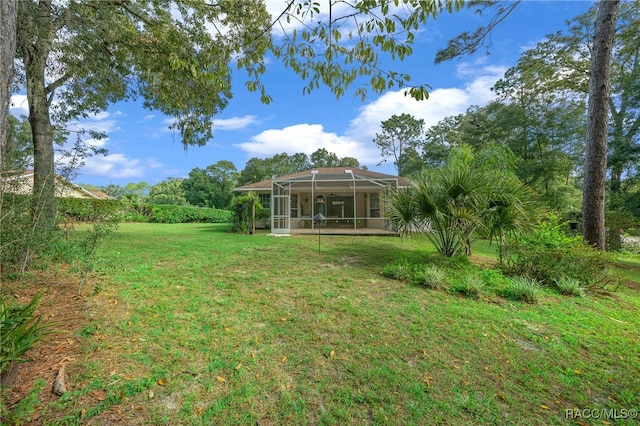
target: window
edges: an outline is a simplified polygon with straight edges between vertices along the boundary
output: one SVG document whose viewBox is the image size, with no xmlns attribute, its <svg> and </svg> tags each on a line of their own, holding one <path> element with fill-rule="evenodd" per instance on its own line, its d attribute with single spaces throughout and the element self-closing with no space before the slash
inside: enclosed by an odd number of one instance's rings
<svg viewBox="0 0 640 426">
<path fill-rule="evenodd" d="M 379 194 L 375 193 L 371 193 L 369 197 L 370 199 L 370 212 L 369 217 L 375 218 L 380 217 L 381 217 L 380 201 Z"/>
<path fill-rule="evenodd" d="M 258 194 L 258 199 L 261 205 L 266 209 L 270 209 L 271 194 Z"/>
<path fill-rule="evenodd" d="M 290 197 L 290 215 L 293 219 L 298 217 L 298 195 L 293 193 Z"/>
</svg>

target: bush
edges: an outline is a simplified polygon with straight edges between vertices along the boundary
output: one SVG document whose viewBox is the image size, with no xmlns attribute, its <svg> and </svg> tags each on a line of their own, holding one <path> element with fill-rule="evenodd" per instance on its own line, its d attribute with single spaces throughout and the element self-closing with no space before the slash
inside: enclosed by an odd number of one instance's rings
<svg viewBox="0 0 640 426">
<path fill-rule="evenodd" d="M 445 271 L 439 267 L 435 265 L 429 265 L 425 267 L 424 266 L 423 270 L 415 274 L 413 282 L 416 284 L 424 286 L 431 289 L 442 289 L 447 287 L 447 283 Z"/>
<path fill-rule="evenodd" d="M 640 254 L 640 237 L 630 237 L 622 235 L 621 238 L 622 249 L 630 253 Z"/>
<path fill-rule="evenodd" d="M 480 297 L 484 290 L 486 285 L 483 279 L 475 275 L 471 275 L 454 286 L 452 291 L 463 294 L 468 297 L 476 299 Z"/>
<path fill-rule="evenodd" d="M 533 278 L 527 277 L 513 277 L 509 286 L 503 291 L 503 296 L 509 299 L 519 301 L 523 301 L 527 303 L 534 304 L 538 303 L 541 286 L 540 282 Z"/>
<path fill-rule="evenodd" d="M 123 219 L 127 221 L 162 223 L 231 223 L 232 215 L 231 211 L 210 208 L 170 205 L 146 205 L 133 205 L 129 206 L 123 215 Z"/>
<path fill-rule="evenodd" d="M 234 198 L 231 208 L 232 231 L 235 232 L 248 234 L 252 233 L 254 229 L 260 227 L 267 228 L 270 221 L 270 210 L 263 208 L 256 195 L 252 192 L 248 192 L 247 194 L 241 195 Z"/>
<path fill-rule="evenodd" d="M 115 217 L 123 212 L 124 206 L 121 201 L 117 200 L 91 199 L 85 198 L 56 198 L 56 204 L 59 215 L 64 217 L 68 220 L 72 220 L 86 222 L 94 222 L 98 221 L 111 220 Z"/>
<path fill-rule="evenodd" d="M 615 264 L 615 258 L 613 254 L 600 251 L 584 242 L 581 236 L 569 236 L 561 230 L 563 226 L 553 217 L 547 222 L 541 223 L 535 231 L 511 243 L 502 267 L 504 273 L 513 276 L 529 276 L 544 284 L 551 285 L 562 276 L 578 280 L 588 287 L 603 287 L 609 285 L 618 286 L 619 280 L 610 273 Z"/>
<path fill-rule="evenodd" d="M 19 305 L 10 307 L 5 303 L 4 295 L 0 294 L 0 329 L 3 333 L 0 333 L 0 373 L 3 373 L 3 380 L 8 381 L 1 384 L 10 386 L 13 377 L 6 375 L 19 363 L 25 362 L 24 356 L 26 352 L 38 342 L 44 335 L 48 333 L 48 326 L 41 323 L 41 316 L 34 313 L 38 305 L 41 297 L 41 293 L 34 296 L 30 303 L 24 306 Z"/>
<path fill-rule="evenodd" d="M 561 294 L 565 295 L 581 297 L 584 295 L 584 291 L 579 280 L 562 275 L 559 279 L 554 280 L 555 286 Z"/>
</svg>

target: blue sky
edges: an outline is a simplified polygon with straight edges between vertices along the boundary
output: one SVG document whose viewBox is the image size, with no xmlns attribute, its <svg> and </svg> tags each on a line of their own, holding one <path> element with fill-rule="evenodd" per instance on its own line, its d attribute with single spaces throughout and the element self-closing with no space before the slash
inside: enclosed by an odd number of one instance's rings
<svg viewBox="0 0 640 426">
<path fill-rule="evenodd" d="M 232 161 L 240 172 L 251 157 L 265 158 L 283 152 L 309 154 L 322 147 L 342 157 L 354 157 L 371 170 L 394 174 L 395 168 L 390 161 L 380 166 L 380 154 L 372 140 L 380 129 L 380 123 L 394 114 L 408 113 L 423 119 L 428 127 L 448 116 L 463 113 L 470 105 L 482 105 L 492 99 L 491 87 L 509 67 L 514 66 L 523 51 L 534 46 L 547 35 L 566 28 L 566 21 L 588 10 L 594 1 L 528 1 L 524 0 L 493 34 L 488 55 L 484 49 L 473 56 L 435 65 L 434 60 L 435 52 L 446 45 L 447 41 L 464 30 L 472 31 L 487 20 L 467 11 L 443 15 L 432 21 L 417 34 L 413 57 L 387 67 L 410 74 L 414 83 L 428 83 L 432 88 L 429 99 L 419 102 L 404 96 L 404 90 L 388 91 L 380 95 L 370 94 L 364 102 L 353 96 L 353 89 L 337 100 L 327 89 L 321 88 L 307 95 L 301 94 L 305 83 L 293 72 L 274 59 L 268 61 L 266 74 L 263 80 L 274 101 L 268 105 L 261 104 L 257 94 L 248 92 L 244 87 L 242 71 L 234 81 L 233 97 L 228 106 L 214 121 L 214 137 L 206 146 L 184 149 L 179 136 L 168 129 L 171 119 L 155 111 L 145 110 L 140 102 L 117 103 L 107 110 L 81 123 L 84 127 L 105 131 L 108 139 L 93 142 L 107 149 L 109 154 L 88 159 L 74 182 L 105 186 L 112 183 L 123 186 L 128 183 L 144 181 L 152 185 L 170 177 L 186 177 L 193 168 L 202 168 L 222 160 Z M 26 102 L 23 96 L 18 95 L 13 98 L 12 114 L 26 114 Z M 271 0 L 267 2 L 272 13 L 281 11 L 283 0 Z"/>
</svg>

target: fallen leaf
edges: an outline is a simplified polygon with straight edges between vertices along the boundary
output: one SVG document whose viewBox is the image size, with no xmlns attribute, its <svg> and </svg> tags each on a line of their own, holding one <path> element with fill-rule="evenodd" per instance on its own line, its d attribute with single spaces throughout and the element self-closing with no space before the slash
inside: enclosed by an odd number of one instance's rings
<svg viewBox="0 0 640 426">
<path fill-rule="evenodd" d="M 240 363 L 233 369 L 238 370 L 240 370 L 242 367 L 242 363 Z"/>
<path fill-rule="evenodd" d="M 576 369 L 575 371 L 574 369 L 574 373 L 580 375 L 581 374 L 580 370 Z"/>
<path fill-rule="evenodd" d="M 281 362 L 283 362 L 287 361 L 287 357 L 285 356 L 283 356 L 281 360 Z"/>
<path fill-rule="evenodd" d="M 224 377 L 218 376 L 216 377 L 218 378 L 216 378 L 218 382 L 222 382 L 220 383 L 226 382 L 226 379 Z"/>
<path fill-rule="evenodd" d="M 335 355 L 335 351 L 332 350 L 332 352 L 331 350 L 329 356 L 332 357 Z"/>
<path fill-rule="evenodd" d="M 545 405 L 540 405 L 541 408 L 547 410 L 549 410 L 549 407 Z"/>
<path fill-rule="evenodd" d="M 151 389 L 149 392 L 149 399 L 152 399 L 154 397 L 154 393 Z"/>
<path fill-rule="evenodd" d="M 166 386 L 167 384 L 167 380 L 162 378 L 157 380 L 157 384 L 161 386 Z"/>
</svg>

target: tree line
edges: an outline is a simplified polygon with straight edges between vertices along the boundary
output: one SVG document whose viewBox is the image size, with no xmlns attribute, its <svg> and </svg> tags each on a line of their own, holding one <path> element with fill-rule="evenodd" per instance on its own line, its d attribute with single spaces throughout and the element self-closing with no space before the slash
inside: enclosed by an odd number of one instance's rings
<svg viewBox="0 0 640 426">
<path fill-rule="evenodd" d="M 114 198 L 128 200 L 134 203 L 185 205 L 226 209 L 230 208 L 234 197 L 234 188 L 247 184 L 320 167 L 360 167 L 359 161 L 352 157 L 339 158 L 336 154 L 321 148 L 310 154 L 298 153 L 291 155 L 283 153 L 262 159 L 253 157 L 248 161 L 240 172 L 232 161 L 221 160 L 204 168 L 193 168 L 187 178 L 170 177 L 155 185 L 150 185 L 145 182 L 131 183 L 121 186 L 112 184 L 105 186 L 83 185 L 85 188 L 99 190 Z"/>
</svg>

